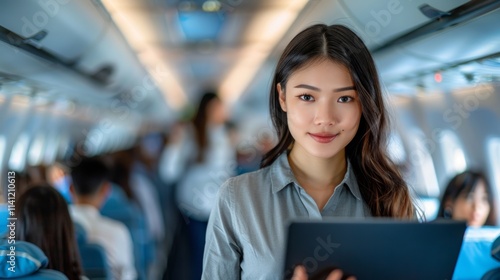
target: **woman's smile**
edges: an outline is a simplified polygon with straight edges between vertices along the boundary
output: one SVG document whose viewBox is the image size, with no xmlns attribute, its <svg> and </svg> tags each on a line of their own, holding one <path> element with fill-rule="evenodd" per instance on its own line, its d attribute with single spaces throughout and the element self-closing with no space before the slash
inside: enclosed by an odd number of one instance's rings
<svg viewBox="0 0 500 280">
<path fill-rule="evenodd" d="M 339 134 L 340 133 L 335 134 L 325 133 L 308 133 L 310 137 L 316 141 L 316 142 L 321 143 L 329 143 L 333 141 Z"/>
</svg>

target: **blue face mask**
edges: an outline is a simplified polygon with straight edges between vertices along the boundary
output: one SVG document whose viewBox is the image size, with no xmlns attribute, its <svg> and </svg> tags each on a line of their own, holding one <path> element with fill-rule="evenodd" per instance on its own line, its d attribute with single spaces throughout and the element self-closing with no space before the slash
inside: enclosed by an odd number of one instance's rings
<svg viewBox="0 0 500 280">
<path fill-rule="evenodd" d="M 55 188 L 58 190 L 68 203 L 71 203 L 72 201 L 70 191 L 70 185 L 71 181 L 69 176 L 66 175 L 53 182 Z"/>
</svg>

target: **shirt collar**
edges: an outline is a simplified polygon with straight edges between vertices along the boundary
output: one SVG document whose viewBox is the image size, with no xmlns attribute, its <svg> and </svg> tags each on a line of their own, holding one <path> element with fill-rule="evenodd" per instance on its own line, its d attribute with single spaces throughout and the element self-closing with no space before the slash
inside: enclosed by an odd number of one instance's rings
<svg viewBox="0 0 500 280">
<path fill-rule="evenodd" d="M 300 186 L 293 173 L 290 167 L 287 156 L 287 152 L 284 152 L 274 161 L 270 167 L 271 169 L 271 185 L 273 194 L 278 192 L 285 188 L 293 183 Z M 352 194 L 356 199 L 360 200 L 362 199 L 358 184 L 351 165 L 349 159 L 347 162 L 347 170 L 345 175 L 339 186 L 345 184 Z"/>
<path fill-rule="evenodd" d="M 287 156 L 287 152 L 283 152 L 272 164 L 270 167 L 271 169 L 271 177 L 272 193 L 276 193 L 280 191 L 290 184 L 295 183 L 299 185 L 290 167 Z"/>
<path fill-rule="evenodd" d="M 77 204 L 79 205 L 74 204 L 72 205 L 70 205 L 70 211 L 78 214 L 83 215 L 90 218 L 91 219 L 97 219 L 101 216 L 99 210 L 93 206 L 84 204 Z"/>
</svg>

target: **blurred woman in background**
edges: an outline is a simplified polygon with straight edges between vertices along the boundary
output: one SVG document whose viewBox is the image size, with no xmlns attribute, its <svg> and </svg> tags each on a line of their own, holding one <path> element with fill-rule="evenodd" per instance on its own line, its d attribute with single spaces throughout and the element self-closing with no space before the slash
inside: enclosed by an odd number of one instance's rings
<svg viewBox="0 0 500 280">
<path fill-rule="evenodd" d="M 438 211 L 438 217 L 459 220 L 463 220 L 467 222 L 468 226 L 477 227 L 485 225 L 496 225 L 496 208 L 494 202 L 492 189 L 483 173 L 471 171 L 466 171 L 453 177 L 447 186 L 441 201 L 440 207 Z"/>
<path fill-rule="evenodd" d="M 69 280 L 80 280 L 83 274 L 80 262 L 80 257 L 78 252 L 73 223 L 70 216 L 67 204 L 62 196 L 55 188 L 44 185 L 38 185 L 30 188 L 23 193 L 17 202 L 16 209 L 17 222 L 16 233 L 16 239 L 29 242 L 39 247 L 45 254 L 49 261 L 47 268 L 57 270 L 65 274 Z"/>
<path fill-rule="evenodd" d="M 205 237 L 209 215 L 216 202 L 217 193 L 223 182 L 236 173 L 236 154 L 235 149 L 231 143 L 226 124 L 228 117 L 222 100 L 213 92 L 207 92 L 202 96 L 195 114 L 189 123 L 183 126 L 177 134 L 178 139 L 167 148 L 162 156 L 163 170 L 171 170 L 176 169 L 177 178 L 170 176 L 167 180 L 176 181 L 175 198 L 177 206 L 183 216 L 189 238 L 190 256 L 190 264 L 189 271 L 192 277 L 183 277 L 185 278 L 200 280 L 202 271 L 203 250 L 205 245 Z"/>
</svg>

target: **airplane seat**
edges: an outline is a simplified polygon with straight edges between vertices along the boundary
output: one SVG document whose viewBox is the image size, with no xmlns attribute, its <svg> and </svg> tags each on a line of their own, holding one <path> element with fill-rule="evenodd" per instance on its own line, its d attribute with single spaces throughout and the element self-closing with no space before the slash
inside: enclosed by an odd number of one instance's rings
<svg viewBox="0 0 500 280">
<path fill-rule="evenodd" d="M 135 267 L 140 279 L 147 279 L 146 269 L 154 260 L 154 245 L 150 239 L 146 222 L 138 206 L 132 203 L 130 203 L 123 190 L 119 186 L 112 184 L 111 192 L 104 204 L 100 209 L 100 213 L 104 216 L 123 223 L 128 228 L 132 238 L 134 255 Z"/>
<path fill-rule="evenodd" d="M 8 208 L 7 204 L 0 204 L 0 236 L 2 236 L 8 232 L 8 228 L 7 227 L 9 214 L 8 213 Z"/>
<path fill-rule="evenodd" d="M 498 261 L 499 261 L 498 267 L 489 271 L 485 273 L 481 279 L 482 280 L 491 280 L 500 279 L 500 236 L 498 236 L 493 243 L 491 247 L 491 256 Z"/>
<path fill-rule="evenodd" d="M 439 206 L 440 202 L 439 198 L 436 197 L 420 196 L 417 199 L 417 206 L 422 210 L 426 220 L 428 221 L 436 219 Z"/>
<path fill-rule="evenodd" d="M 469 227 L 465 233 L 462 246 L 456 265 L 453 277 L 453 280 L 478 279 L 500 279 L 500 262 L 492 256 L 492 248 L 494 241 L 500 234 L 500 227 L 484 226 L 486 227 L 476 228 Z"/>
<path fill-rule="evenodd" d="M 500 279 L 500 268 L 496 268 L 487 272 L 482 276 L 481 280 L 496 280 Z"/>
<path fill-rule="evenodd" d="M 28 242 L 16 240 L 15 243 L 7 239 L 0 239 L 0 278 L 3 279 L 35 280 L 69 280 L 62 272 L 46 268 L 48 264 L 48 259 L 42 250 L 34 244 Z"/>
<path fill-rule="evenodd" d="M 111 270 L 107 262 L 106 255 L 105 251 L 103 247 L 97 244 L 92 243 L 88 243 L 86 233 L 83 227 L 79 223 L 74 223 L 75 233 L 81 260 L 82 262 L 82 268 L 85 276 L 92 280 L 107 280 L 112 278 Z"/>
</svg>

